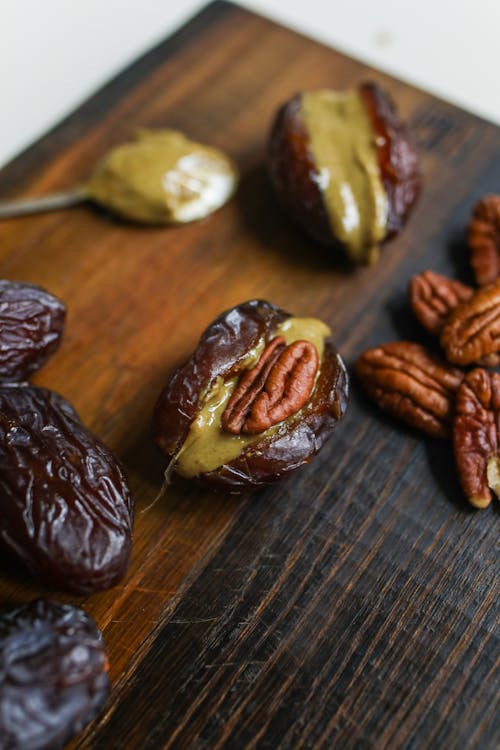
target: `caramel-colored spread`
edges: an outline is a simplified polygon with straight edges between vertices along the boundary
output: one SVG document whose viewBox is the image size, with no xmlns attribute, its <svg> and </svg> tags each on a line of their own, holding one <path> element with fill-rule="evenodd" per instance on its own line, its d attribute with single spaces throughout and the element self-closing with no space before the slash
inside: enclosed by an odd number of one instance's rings
<svg viewBox="0 0 500 750">
<path fill-rule="evenodd" d="M 275 425 L 259 435 L 233 435 L 222 430 L 220 422 L 221 416 L 238 381 L 238 377 L 225 381 L 220 376 L 200 400 L 200 409 L 198 415 L 191 425 L 188 435 L 176 459 L 176 472 L 185 477 L 193 477 L 199 474 L 214 470 L 238 457 L 247 446 L 272 434 L 279 429 L 280 424 Z M 288 345 L 294 341 L 304 339 L 314 344 L 317 350 L 320 362 L 324 351 L 324 340 L 331 332 L 327 325 L 317 319 L 291 317 L 277 327 L 275 335 L 283 335 Z M 245 364 L 246 369 L 253 367 L 258 360 L 264 348 L 265 343 L 263 339 L 248 355 Z"/>
<path fill-rule="evenodd" d="M 138 133 L 134 142 L 123 144 L 112 150 L 94 172 L 86 187 L 86 193 L 90 198 L 127 219 L 151 224 L 173 224 L 187 222 L 203 218 L 224 204 L 234 192 L 238 179 L 236 167 L 228 157 L 217 149 L 189 140 L 180 132 L 174 130 L 144 131 Z"/>
<path fill-rule="evenodd" d="M 326 90 L 304 93 L 301 100 L 301 112 L 309 137 L 311 150 L 317 170 L 315 178 L 321 191 L 333 234 L 341 241 L 355 262 L 373 262 L 379 257 L 379 244 L 386 236 L 388 201 L 379 170 L 374 133 L 361 97 L 357 91 L 341 93 Z"/>
</svg>

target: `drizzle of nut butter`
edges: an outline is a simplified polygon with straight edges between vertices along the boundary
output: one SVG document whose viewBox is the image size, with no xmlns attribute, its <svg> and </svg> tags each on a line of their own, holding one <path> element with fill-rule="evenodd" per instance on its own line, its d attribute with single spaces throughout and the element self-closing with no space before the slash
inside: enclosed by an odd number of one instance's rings
<svg viewBox="0 0 500 750">
<path fill-rule="evenodd" d="M 200 398 L 200 409 L 197 416 L 191 425 L 188 435 L 175 460 L 175 472 L 187 478 L 215 470 L 238 457 L 244 449 L 253 443 L 268 438 L 288 422 L 297 418 L 297 414 L 257 435 L 233 435 L 222 430 L 220 422 L 221 416 L 238 381 L 238 376 L 226 381 L 220 376 Z M 284 336 L 287 344 L 303 339 L 310 341 L 316 347 L 321 365 L 324 348 L 324 341 L 331 333 L 330 328 L 322 321 L 312 318 L 300 318 L 290 317 L 278 326 L 274 334 Z M 266 343 L 263 338 L 248 354 L 245 360 L 243 369 L 250 369 L 258 360 Z"/>
<path fill-rule="evenodd" d="M 117 146 L 103 160 L 94 171 L 85 188 L 87 197 L 126 219 L 149 224 L 179 224 L 204 218 L 227 202 L 235 190 L 238 182 L 238 173 L 235 164 L 220 150 L 188 139 L 180 131 L 165 129 L 161 130 L 142 130 L 137 133 L 134 141 Z"/>
<path fill-rule="evenodd" d="M 344 245 L 349 255 L 358 263 L 372 263 L 378 259 L 380 242 L 385 238 L 388 218 L 388 200 L 382 181 L 377 157 L 376 138 L 362 99 L 357 91 L 337 92 L 325 90 L 304 93 L 301 98 L 301 114 L 307 130 L 312 154 L 316 169 L 312 177 L 320 189 L 333 235 Z"/>
</svg>

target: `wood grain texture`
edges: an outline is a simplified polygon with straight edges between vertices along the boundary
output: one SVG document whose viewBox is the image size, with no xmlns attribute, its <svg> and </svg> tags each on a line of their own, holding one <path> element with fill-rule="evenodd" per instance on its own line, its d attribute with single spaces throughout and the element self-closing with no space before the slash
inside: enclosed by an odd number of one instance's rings
<svg viewBox="0 0 500 750">
<path fill-rule="evenodd" d="M 205 221 L 168 230 L 125 225 L 87 207 L 0 223 L 0 276 L 44 285 L 68 303 L 67 332 L 61 349 L 35 380 L 62 393 L 123 460 L 137 505 L 132 566 L 122 586 L 95 596 L 77 599 L 45 591 L 2 557 L 0 601 L 4 609 L 44 593 L 83 605 L 102 629 L 108 646 L 114 687 L 106 712 L 72 744 L 71 748 L 226 748 L 493 748 L 498 746 L 498 509 L 475 513 L 467 508 L 456 479 L 450 445 L 427 441 L 377 413 L 354 386 L 347 419 L 313 463 L 282 484 L 238 499 L 208 493 L 179 480 L 158 501 L 164 463 L 149 439 L 150 413 L 168 371 L 190 352 L 202 330 L 222 310 L 249 298 L 263 297 L 299 315 L 317 315 L 333 327 L 337 344 L 349 364 L 367 347 L 396 338 L 423 339 L 404 296 L 409 276 L 427 267 L 471 282 L 463 233 L 472 204 L 485 193 L 500 191 L 500 132 L 494 126 L 314 42 L 229 4 L 217 2 L 103 89 L 72 116 L 0 173 L 0 197 L 58 190 L 84 180 L 91 166 L 114 144 L 128 139 L 138 126 L 173 126 L 227 151 L 240 165 L 243 180 L 234 201 Z M 378 266 L 353 270 L 309 241 L 279 210 L 265 174 L 265 142 L 272 117 L 279 104 L 302 88 L 346 88 L 368 77 L 387 87 L 408 119 L 422 153 L 425 184 L 419 204 L 404 232 L 384 249 Z"/>
</svg>

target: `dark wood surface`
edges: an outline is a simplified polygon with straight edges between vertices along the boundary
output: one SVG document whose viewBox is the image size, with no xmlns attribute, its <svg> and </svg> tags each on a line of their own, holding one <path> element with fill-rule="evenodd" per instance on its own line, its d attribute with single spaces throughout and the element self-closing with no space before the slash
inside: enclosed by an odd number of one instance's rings
<svg viewBox="0 0 500 750">
<path fill-rule="evenodd" d="M 475 513 L 467 507 L 457 482 L 449 444 L 428 441 L 380 416 L 353 386 L 349 411 L 343 424 L 313 463 L 280 485 L 240 498 L 216 495 L 179 480 L 154 504 L 162 483 L 163 460 L 151 443 L 149 429 L 152 407 L 169 370 L 191 351 L 204 327 L 222 310 L 253 296 L 267 299 L 299 315 L 317 315 L 332 326 L 338 346 L 349 364 L 367 346 L 397 338 L 422 339 L 406 304 L 405 287 L 410 275 L 427 267 L 469 281 L 464 229 L 471 206 L 482 194 L 500 189 L 500 132 L 496 127 L 314 42 L 230 4 L 217 2 L 103 89 L 61 125 L 0 172 L 0 196 L 28 195 L 66 188 L 84 179 L 93 163 L 114 144 L 127 140 L 138 126 L 173 126 L 226 150 L 241 165 L 242 181 L 236 199 L 206 221 L 169 230 L 124 225 L 89 207 L 0 223 L 0 276 L 39 283 L 66 300 L 70 312 L 62 348 L 35 381 L 61 392 L 124 462 L 136 502 L 135 543 L 131 567 L 123 584 L 104 594 L 78 599 L 47 591 L 2 557 L 0 604 L 5 609 L 42 594 L 81 604 L 101 626 L 109 650 L 113 691 L 104 713 L 70 746 L 75 749 L 152 748 L 493 748 L 498 746 L 498 508 Z M 302 88 L 346 88 L 367 77 L 386 85 L 410 124 L 422 154 L 425 187 L 407 229 L 385 248 L 378 266 L 353 270 L 305 238 L 279 210 L 265 175 L 265 144 L 271 118 L 280 103 Z"/>
</svg>

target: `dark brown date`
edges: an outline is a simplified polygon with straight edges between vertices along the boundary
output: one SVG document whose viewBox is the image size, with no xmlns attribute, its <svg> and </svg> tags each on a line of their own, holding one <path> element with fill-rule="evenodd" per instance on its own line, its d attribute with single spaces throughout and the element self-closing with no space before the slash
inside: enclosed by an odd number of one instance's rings
<svg viewBox="0 0 500 750">
<path fill-rule="evenodd" d="M 102 637 L 93 620 L 82 610 L 70 605 L 38 600 L 0 616 L 0 750 L 58 750 L 93 719 L 103 707 L 109 692 L 108 665 Z"/>
<path fill-rule="evenodd" d="M 132 502 L 123 472 L 110 450 L 85 427 L 70 404 L 58 394 L 45 389 L 26 386 L 0 387 L 0 495 L 2 499 L 2 512 L 0 516 L 0 541 L 44 583 L 77 593 L 88 593 L 111 587 L 122 578 L 128 566 L 132 536 Z"/>
<path fill-rule="evenodd" d="M 388 200 L 388 209 L 387 240 L 396 234 L 402 229 L 419 194 L 421 179 L 419 160 L 406 125 L 401 119 L 390 95 L 376 83 L 366 82 L 358 86 L 374 131 L 379 168 Z"/>
<path fill-rule="evenodd" d="M 291 217 L 315 239 L 328 246 L 339 244 L 339 240 L 333 234 L 318 176 L 319 172 L 312 153 L 309 135 L 301 114 L 301 102 L 302 94 L 298 94 L 280 108 L 273 123 L 269 139 L 268 162 L 270 177 L 279 199 Z M 387 200 L 387 222 L 385 239 L 389 239 L 401 230 L 418 196 L 420 188 L 420 169 L 417 155 L 405 125 L 401 120 L 390 96 L 375 83 L 362 83 L 358 88 L 372 128 L 378 166 Z"/>
<path fill-rule="evenodd" d="M 65 322 L 66 308 L 63 302 L 40 287 L 24 283 L 0 280 L 0 381 L 23 382 L 34 372 L 40 368 L 59 347 Z"/>
<path fill-rule="evenodd" d="M 174 460 L 184 445 L 192 424 L 199 415 L 203 396 L 218 379 L 227 382 L 248 372 L 246 360 L 249 353 L 260 341 L 266 348 L 275 337 L 277 326 L 291 317 L 289 313 L 265 301 L 253 300 L 237 306 L 221 314 L 203 333 L 195 350 L 185 364 L 173 372 L 159 398 L 153 418 L 154 440 L 169 459 Z M 348 397 L 348 378 L 344 364 L 330 339 L 326 339 L 322 358 L 312 392 L 300 410 L 274 427 L 271 433 L 265 432 L 243 448 L 240 454 L 212 470 L 201 473 L 193 477 L 218 488 L 239 492 L 278 480 L 312 459 L 333 431 L 346 409 Z"/>
</svg>

